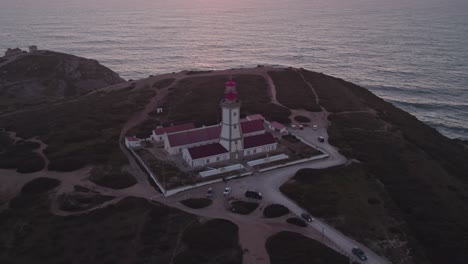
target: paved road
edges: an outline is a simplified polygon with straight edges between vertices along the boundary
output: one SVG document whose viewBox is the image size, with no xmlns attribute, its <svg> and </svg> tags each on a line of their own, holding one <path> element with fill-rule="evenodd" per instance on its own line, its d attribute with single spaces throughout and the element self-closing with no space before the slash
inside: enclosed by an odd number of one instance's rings
<svg viewBox="0 0 468 264">
<path fill-rule="evenodd" d="M 318 146 L 331 156 L 326 159 L 309 162 L 258 174 L 244 178 L 232 180 L 227 183 L 222 182 L 191 190 L 168 197 L 163 197 L 146 182 L 144 175 L 136 164 L 131 163 L 134 170 L 140 175 L 138 183 L 134 186 L 121 190 L 114 190 L 98 186 L 86 179 L 89 168 L 80 170 L 80 178 L 77 173 L 53 173 L 44 171 L 32 174 L 30 178 L 44 176 L 60 179 L 62 183 L 59 192 L 71 191 L 72 187 L 77 184 L 89 187 L 105 195 L 114 195 L 116 199 L 95 208 L 101 208 L 118 201 L 128 196 L 136 196 L 154 200 L 196 215 L 213 218 L 221 218 L 230 220 L 239 226 L 239 236 L 241 245 L 246 251 L 244 255 L 244 264 L 255 264 L 270 263 L 265 247 L 266 239 L 279 231 L 292 231 L 322 242 L 332 248 L 352 258 L 351 250 L 353 246 L 358 245 L 370 256 L 366 263 L 385 264 L 390 263 L 385 259 L 378 256 L 370 250 L 323 222 L 317 219 L 306 228 L 297 227 L 285 222 L 286 217 L 267 219 L 261 216 L 262 208 L 267 205 L 273 203 L 283 204 L 291 210 L 292 214 L 299 215 L 304 212 L 302 208 L 282 194 L 278 189 L 282 184 L 294 176 L 297 171 L 304 168 L 325 168 L 344 164 L 348 161 L 332 146 L 328 144 L 328 136 L 325 128 L 329 125 L 327 112 L 311 113 L 306 111 L 294 110 L 292 116 L 299 115 L 305 116 L 312 120 L 304 130 L 291 130 L 311 144 Z M 225 197 L 221 195 L 223 188 L 228 185 L 234 189 L 230 196 L 240 199 L 244 199 L 244 192 L 248 189 L 255 189 L 263 193 L 264 197 L 258 210 L 247 216 L 234 214 L 226 209 Z M 182 205 L 180 201 L 189 198 L 205 196 L 206 188 L 213 187 L 216 193 L 213 205 L 203 209 L 191 209 Z M 272 101 L 277 103 L 274 91 L 274 85 L 266 72 L 270 70 L 279 70 L 270 68 L 231 70 L 199 74 L 195 76 L 209 76 L 223 74 L 231 75 L 236 74 L 256 74 L 266 77 L 272 91 Z M 125 131 L 143 121 L 147 113 L 159 99 L 153 98 L 143 112 L 134 116 L 125 126 Z M 16 180 L 7 185 L 11 193 L 18 192 L 23 184 Z M 163 76 L 175 78 L 176 82 L 187 77 L 184 72 Z M 52 210 L 54 214 L 67 215 L 85 213 L 89 211 L 77 213 L 63 212 L 53 205 Z M 138 85 L 155 81 L 155 77 L 139 81 Z M 10 170 L 8 179 L 15 179 L 16 172 Z M 318 136 L 323 136 L 327 142 L 321 144 L 317 139 Z M 313 130 L 310 126 L 317 123 L 319 129 Z"/>
</svg>

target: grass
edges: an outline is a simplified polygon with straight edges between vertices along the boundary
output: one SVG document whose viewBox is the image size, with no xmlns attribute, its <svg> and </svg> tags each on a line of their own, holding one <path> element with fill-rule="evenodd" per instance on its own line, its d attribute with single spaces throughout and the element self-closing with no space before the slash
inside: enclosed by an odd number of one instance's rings
<svg viewBox="0 0 468 264">
<path fill-rule="evenodd" d="M 289 214 L 290 210 L 286 207 L 280 204 L 272 204 L 270 205 L 269 205 L 264 208 L 263 215 L 267 218 L 274 218 L 283 216 Z"/>
<path fill-rule="evenodd" d="M 156 82 L 151 86 L 154 88 L 159 89 L 163 89 L 171 85 L 175 80 L 174 78 L 168 78 Z"/>
<path fill-rule="evenodd" d="M 166 111 L 166 115 L 161 118 L 161 124 L 166 125 L 173 123 L 195 122 L 197 126 L 220 123 L 221 118 L 221 110 L 219 104 L 223 96 L 225 88 L 224 84 L 231 76 L 223 75 L 208 77 L 193 77 L 184 79 L 178 82 L 165 100 L 164 107 Z M 265 116 L 269 120 L 274 120 L 284 123 L 290 123 L 289 116 L 292 113 L 287 109 L 271 103 L 269 96 L 268 85 L 263 77 L 255 75 L 234 75 L 233 77 L 238 85 L 237 89 L 242 102 L 241 111 L 241 115 L 246 115 L 259 113 Z"/>
<path fill-rule="evenodd" d="M 0 126 L 4 126 L 9 131 L 14 131 L 22 138 L 38 137 L 49 146 L 44 152 L 50 161 L 49 169 L 57 171 L 72 171 L 82 168 L 87 165 L 117 163 L 113 160 L 121 151 L 118 144 L 119 135 L 123 125 L 134 112 L 141 110 L 154 94 L 152 90 L 131 91 L 125 89 L 112 92 L 98 94 L 81 98 L 76 101 L 50 106 L 46 108 L 14 114 L 0 119 Z"/>
<path fill-rule="evenodd" d="M 271 237 L 267 240 L 266 247 L 268 253 L 270 257 L 270 264 L 287 264 L 291 263 L 298 264 L 326 264 L 330 263 L 337 264 L 348 264 L 350 259 L 320 243 L 304 236 L 296 233 L 283 231 Z"/>
<path fill-rule="evenodd" d="M 319 98 L 320 105 L 328 111 L 333 113 L 347 111 L 355 111 L 366 110 L 366 105 L 362 97 L 354 93 L 347 88 L 340 79 L 335 78 L 319 73 L 303 70 L 301 70 L 301 73 L 304 77 L 313 87 Z"/>
<path fill-rule="evenodd" d="M 251 213 L 257 209 L 259 205 L 258 203 L 253 202 L 237 201 L 233 201 L 232 203 L 231 201 L 231 206 L 230 211 L 234 213 L 243 215 L 247 215 Z"/>
<path fill-rule="evenodd" d="M 297 72 L 293 70 L 288 69 L 283 71 L 274 71 L 268 72 L 274 83 L 276 88 L 276 92 L 277 100 L 283 105 L 291 109 L 303 109 L 314 112 L 320 112 L 321 110 L 320 106 L 316 104 L 315 100 L 315 96 L 313 92 L 307 84 L 305 83 Z"/>
<path fill-rule="evenodd" d="M 203 198 L 190 198 L 192 199 L 188 199 L 181 201 L 182 204 L 190 208 L 195 209 L 199 209 L 207 207 L 211 205 L 213 201 L 211 199 Z"/>
</svg>

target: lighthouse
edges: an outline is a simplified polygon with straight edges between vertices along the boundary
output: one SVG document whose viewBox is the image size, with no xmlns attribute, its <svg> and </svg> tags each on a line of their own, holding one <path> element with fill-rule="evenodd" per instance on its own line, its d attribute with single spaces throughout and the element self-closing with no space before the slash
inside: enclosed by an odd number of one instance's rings
<svg viewBox="0 0 468 264">
<path fill-rule="evenodd" d="M 221 134 L 219 143 L 229 151 L 231 159 L 235 159 L 239 158 L 239 155 L 242 155 L 243 146 L 242 141 L 240 123 L 240 109 L 241 103 L 238 97 L 236 89 L 236 83 L 231 80 L 225 83 L 225 91 L 224 96 L 221 102 L 222 114 Z"/>
</svg>

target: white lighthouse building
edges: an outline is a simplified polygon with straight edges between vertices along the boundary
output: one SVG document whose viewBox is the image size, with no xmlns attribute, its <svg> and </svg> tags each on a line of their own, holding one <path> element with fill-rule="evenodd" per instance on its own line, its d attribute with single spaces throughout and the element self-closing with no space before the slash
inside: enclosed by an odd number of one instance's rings
<svg viewBox="0 0 468 264">
<path fill-rule="evenodd" d="M 231 80 L 225 83 L 226 87 L 224 97 L 221 102 L 222 114 L 221 132 L 220 139 L 219 143 L 231 154 L 231 158 L 237 159 L 242 154 L 243 146 L 241 133 L 240 116 L 240 109 L 241 103 L 237 96 L 236 85 L 234 81 Z"/>
</svg>

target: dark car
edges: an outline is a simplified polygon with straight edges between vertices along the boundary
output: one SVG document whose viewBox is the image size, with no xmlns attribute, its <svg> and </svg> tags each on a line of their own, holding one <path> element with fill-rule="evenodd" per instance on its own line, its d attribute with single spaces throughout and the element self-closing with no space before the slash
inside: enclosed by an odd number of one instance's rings
<svg viewBox="0 0 468 264">
<path fill-rule="evenodd" d="M 318 140 L 319 142 L 323 143 L 325 141 L 324 137 L 320 136 L 319 135 Z"/>
<path fill-rule="evenodd" d="M 357 256 L 360 260 L 367 260 L 367 256 L 364 252 L 363 250 L 358 247 L 355 247 L 352 249 L 352 253 Z"/>
<path fill-rule="evenodd" d="M 306 213 L 302 213 L 301 216 L 301 217 L 305 219 L 306 221 L 311 222 L 313 221 L 313 219 L 310 215 Z"/>
<path fill-rule="evenodd" d="M 245 196 L 248 198 L 252 198 L 261 200 L 262 198 L 262 194 L 260 192 L 248 190 L 245 192 Z"/>
<path fill-rule="evenodd" d="M 207 198 L 212 198 L 213 194 L 213 189 L 211 188 L 209 188 L 207 192 L 207 196 L 206 194 Z"/>
</svg>

